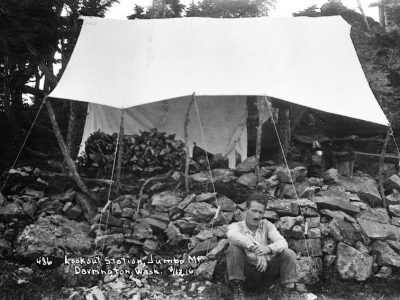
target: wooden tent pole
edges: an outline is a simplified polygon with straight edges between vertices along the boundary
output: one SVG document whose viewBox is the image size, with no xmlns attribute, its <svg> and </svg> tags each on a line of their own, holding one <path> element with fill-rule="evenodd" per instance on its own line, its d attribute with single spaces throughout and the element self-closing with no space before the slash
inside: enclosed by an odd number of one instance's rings
<svg viewBox="0 0 400 300">
<path fill-rule="evenodd" d="M 62 153 L 70 171 L 73 178 L 77 185 L 84 194 L 90 195 L 88 188 L 86 186 L 82 180 L 72 159 L 69 154 L 69 152 L 66 145 L 64 140 L 55 115 L 54 111 L 50 102 L 48 99 L 44 99 L 45 102 L 55 134 Z"/>
<path fill-rule="evenodd" d="M 383 173 L 382 175 L 383 169 L 383 165 L 386 152 L 387 145 L 390 138 L 390 126 L 387 132 L 385 140 L 383 145 L 380 159 L 379 164 L 378 177 L 379 175 L 379 190 L 382 200 L 383 207 L 387 209 L 387 205 L 385 196 L 384 192 L 383 183 Z"/>
<path fill-rule="evenodd" d="M 258 121 L 257 133 L 256 142 L 256 169 L 257 183 L 261 182 L 260 181 L 259 169 L 260 157 L 261 150 L 262 130 L 262 102 L 261 97 L 257 97 L 257 101 Z"/>
<path fill-rule="evenodd" d="M 120 128 L 119 132 L 118 145 L 117 144 L 118 150 L 118 154 L 117 169 L 116 180 L 115 180 L 117 184 L 117 189 L 116 191 L 118 195 L 120 191 L 121 181 L 121 176 L 122 162 L 123 150 L 124 130 L 124 109 L 121 109 L 121 113 Z"/>
<path fill-rule="evenodd" d="M 184 125 L 184 132 L 185 144 L 186 154 L 185 173 L 185 189 L 188 196 L 190 194 L 189 177 L 189 169 L 190 153 L 188 141 L 188 131 L 189 117 L 190 111 L 194 101 L 195 97 L 195 93 L 193 93 L 189 104 L 186 113 Z"/>
<path fill-rule="evenodd" d="M 360 0 L 357 0 L 358 4 L 358 7 L 363 17 L 364 22 L 367 28 L 369 33 L 372 34 L 372 32 L 369 24 L 363 9 L 361 4 Z"/>
</svg>

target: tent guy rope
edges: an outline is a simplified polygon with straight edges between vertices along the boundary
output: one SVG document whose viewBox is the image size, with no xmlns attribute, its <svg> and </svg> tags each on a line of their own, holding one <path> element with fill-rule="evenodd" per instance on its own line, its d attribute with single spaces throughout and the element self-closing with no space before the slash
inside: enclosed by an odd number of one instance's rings
<svg viewBox="0 0 400 300">
<path fill-rule="evenodd" d="M 113 162 L 111 176 L 106 205 L 104 207 L 101 211 L 99 221 L 99 223 L 97 224 L 101 225 L 103 213 L 107 210 L 109 210 L 107 216 L 106 222 L 105 225 L 107 229 L 109 218 L 111 210 L 111 202 L 110 200 L 112 188 L 113 179 L 114 175 L 116 162 L 118 150 L 118 144 L 120 137 L 120 132 L 118 132 L 116 145 L 115 149 Z M 121 109 L 121 124 L 123 121 L 123 109 Z M 105 240 L 104 238 L 102 248 L 102 253 L 104 250 L 105 244 Z M 97 249 L 97 243 L 98 241 L 96 239 L 95 245 L 95 249 Z"/>
<path fill-rule="evenodd" d="M 214 196 L 217 207 L 217 210 L 215 215 L 212 220 L 211 229 L 212 230 L 214 225 L 214 221 L 219 218 L 219 214 L 223 214 L 222 215 L 226 223 L 229 225 L 229 223 L 226 218 L 223 212 L 221 212 L 221 207 L 218 202 L 215 189 L 214 181 L 211 169 L 211 166 L 208 155 L 208 150 L 207 143 L 206 143 L 202 124 L 199 111 L 195 93 L 193 93 L 193 97 L 199 124 L 202 138 L 205 149 L 205 154 L 209 172 L 211 184 L 213 189 Z M 208 240 L 206 255 L 208 255 L 209 251 L 209 248 L 211 239 Z"/>
<path fill-rule="evenodd" d="M 283 156 L 285 164 L 287 169 L 291 184 L 296 196 L 297 201 L 298 200 L 300 199 L 297 192 L 291 173 L 284 151 L 283 147 L 277 128 L 276 123 L 273 116 L 271 108 L 268 102 L 267 97 L 268 96 L 264 95 L 264 100 L 266 101 L 274 128 Z M 309 248 L 311 248 L 312 257 L 315 257 L 313 250 L 313 249 L 308 242 L 307 244 L 307 239 L 304 232 L 303 233 L 304 241 L 306 248 L 308 258 L 313 261 L 314 265 L 314 271 L 318 270 L 317 268 L 316 261 L 310 257 L 310 253 Z M 301 207 L 298 209 L 300 210 L 300 214 L 304 217 Z M 308 225 L 306 221 L 305 222 L 305 227 L 307 230 L 308 226 Z"/>
<path fill-rule="evenodd" d="M 10 175 L 11 175 L 10 170 L 14 168 L 25 145 L 35 124 L 43 106 L 45 101 L 45 99 L 44 98 L 40 106 L 32 123 L 22 144 L 14 161 L 9 171 L 5 181 L 1 188 L 0 193 L 3 192 L 4 189 L 9 179 Z"/>
</svg>

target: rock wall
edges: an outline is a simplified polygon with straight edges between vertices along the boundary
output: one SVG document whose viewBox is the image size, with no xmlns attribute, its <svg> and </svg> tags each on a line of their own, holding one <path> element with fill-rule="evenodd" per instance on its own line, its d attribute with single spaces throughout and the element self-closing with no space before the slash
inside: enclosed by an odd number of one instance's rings
<svg viewBox="0 0 400 300">
<path fill-rule="evenodd" d="M 110 257 L 124 256 L 139 257 L 152 255 L 156 258 L 167 254 L 182 260 L 181 269 L 194 269 L 194 276 L 209 280 L 220 276 L 228 243 L 226 233 L 228 224 L 245 218 L 245 200 L 256 189 L 263 190 L 268 201 L 264 217 L 273 223 L 287 240 L 290 248 L 297 253 L 300 284 L 309 284 L 317 282 L 323 274 L 336 274 L 343 280 L 364 281 L 373 276 L 384 278 L 396 276 L 400 268 L 400 179 L 396 174 L 387 179 L 384 184 L 389 210 L 383 209 L 376 182 L 365 175 L 359 173 L 352 178 L 341 178 L 333 168 L 325 172 L 321 178 L 307 177 L 307 169 L 301 166 L 288 170 L 281 166 L 263 166 L 260 171 L 261 178 L 258 184 L 254 172 L 254 163 L 251 159 L 242 163 L 236 170 L 216 169 L 210 174 L 206 172 L 190 175 L 193 193 L 187 196 L 178 188 L 174 190 L 165 190 L 168 185 L 155 182 L 143 197 L 144 206 L 138 210 L 139 200 L 138 195 L 123 195 L 113 200 L 109 208 L 102 213 L 103 206 L 88 207 L 84 195 L 71 189 L 60 194 L 46 195 L 42 192 L 28 188 L 15 195 L 0 196 L 0 254 L 4 259 L 11 256 L 34 259 L 42 254 L 60 258 L 67 254 L 90 255 L 95 249 Z M 179 187 L 183 179 L 182 174 L 176 173 L 170 179 Z M 231 197 L 235 187 L 240 187 L 240 197 Z M 203 258 L 198 261 L 190 261 L 189 256 Z M 215 193 L 209 188 L 213 185 L 219 187 Z M 35 176 L 27 171 L 28 176 Z"/>
</svg>

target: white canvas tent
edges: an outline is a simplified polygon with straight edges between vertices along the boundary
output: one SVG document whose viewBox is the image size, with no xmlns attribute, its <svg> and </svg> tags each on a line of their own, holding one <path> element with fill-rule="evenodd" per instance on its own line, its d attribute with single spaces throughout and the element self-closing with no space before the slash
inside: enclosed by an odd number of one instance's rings
<svg viewBox="0 0 400 300">
<path fill-rule="evenodd" d="M 247 142 L 244 118 L 246 113 L 245 106 L 238 100 L 248 95 L 268 96 L 327 112 L 387 126 L 388 121 L 377 102 L 367 82 L 350 37 L 350 26 L 340 16 L 318 18 L 254 18 L 232 19 L 192 18 L 123 21 L 97 18 L 85 18 L 78 41 L 68 65 L 59 83 L 49 97 L 91 102 L 83 138 L 98 128 L 116 133 L 119 125 L 119 109 L 135 107 L 125 122 L 128 131 L 156 127 L 161 130 L 175 130 L 179 139 L 183 128 L 183 121 L 187 105 L 184 99 L 195 92 L 201 104 L 203 95 L 206 100 L 199 109 L 202 118 L 209 117 L 204 124 L 208 124 L 210 129 L 205 136 L 209 152 L 225 152 L 234 148 L 245 157 Z M 201 147 L 205 148 L 195 130 L 198 125 L 197 118 L 191 115 L 191 134 Z M 173 117 L 162 116 L 161 111 L 168 111 Z M 161 104 L 155 102 L 169 99 Z M 221 113 L 213 115 L 213 110 Z M 210 96 L 222 96 L 214 99 Z"/>
</svg>

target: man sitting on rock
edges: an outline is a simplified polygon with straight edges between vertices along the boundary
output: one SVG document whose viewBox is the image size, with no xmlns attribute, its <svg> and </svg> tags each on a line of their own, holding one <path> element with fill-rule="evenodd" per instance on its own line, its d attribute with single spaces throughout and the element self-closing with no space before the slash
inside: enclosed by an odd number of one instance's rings
<svg viewBox="0 0 400 300">
<path fill-rule="evenodd" d="M 246 215 L 245 220 L 230 224 L 228 228 L 227 235 L 229 242 L 229 247 L 227 251 L 227 270 L 226 274 L 233 292 L 235 300 L 240 300 L 244 299 L 243 286 L 247 289 L 254 288 L 258 289 L 262 288 L 268 290 L 272 284 L 278 283 L 285 289 L 293 289 L 297 280 L 296 265 L 296 255 L 294 251 L 289 249 L 285 238 L 281 235 L 273 224 L 267 220 L 263 219 L 266 205 L 266 196 L 262 193 L 257 193 L 250 196 L 246 203 Z"/>
</svg>

